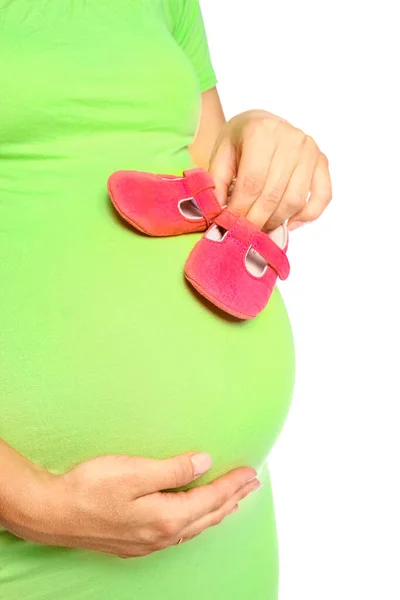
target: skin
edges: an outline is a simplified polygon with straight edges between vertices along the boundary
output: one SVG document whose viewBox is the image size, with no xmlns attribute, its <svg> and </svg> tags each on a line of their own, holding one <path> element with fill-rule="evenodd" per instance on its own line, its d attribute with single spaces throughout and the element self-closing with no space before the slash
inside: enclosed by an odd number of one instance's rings
<svg viewBox="0 0 400 600">
<path fill-rule="evenodd" d="M 54 475 L 32 463 L 0 439 L 0 524 L 13 534 L 23 539 L 46 545 L 85 549 L 115 555 L 122 558 L 145 556 L 175 544 L 182 538 L 185 543 L 209 527 L 217 525 L 227 516 L 238 509 L 238 502 L 260 487 L 255 470 L 249 467 L 237 468 L 206 485 L 186 491 L 163 491 L 185 486 L 211 467 L 211 459 L 208 455 L 189 453 L 162 460 L 122 455 L 101 456 L 85 461 L 63 475 Z"/>
<path fill-rule="evenodd" d="M 217 198 L 222 206 L 227 203 L 229 189 L 235 176 L 236 182 L 229 203 L 229 208 L 246 217 L 261 229 L 273 229 L 288 220 L 289 230 L 293 230 L 304 224 L 316 220 L 326 208 L 332 199 L 332 188 L 327 159 L 312 138 L 280 117 L 262 110 L 251 110 L 238 115 L 226 122 L 217 90 L 214 88 L 203 94 L 200 124 L 195 140 L 190 148 L 191 156 L 195 163 L 209 170 L 215 181 Z"/>
<path fill-rule="evenodd" d="M 168 491 L 187 485 L 211 467 L 211 458 L 206 454 L 189 453 L 163 460 L 154 460 L 142 457 L 113 455 L 96 457 L 78 465 L 65 474 L 54 475 L 32 463 L 0 439 L 0 524 L 16 536 L 42 544 L 91 550 L 128 558 L 148 555 L 182 541 L 191 540 L 209 527 L 216 525 L 239 508 L 238 502 L 260 487 L 255 470 L 249 467 L 237 468 L 208 484 L 185 491 Z M 249 218 L 261 229 L 271 229 L 286 221 L 292 230 L 319 217 L 330 202 L 332 194 L 327 160 L 312 138 L 279 117 L 262 110 L 247 111 L 226 122 L 217 90 L 213 89 L 203 94 L 200 124 L 194 141 L 189 150 L 195 164 L 210 170 L 216 184 L 216 194 L 221 205 L 229 204 L 230 208 Z M 232 182 L 236 176 L 236 182 L 232 190 Z"/>
</svg>

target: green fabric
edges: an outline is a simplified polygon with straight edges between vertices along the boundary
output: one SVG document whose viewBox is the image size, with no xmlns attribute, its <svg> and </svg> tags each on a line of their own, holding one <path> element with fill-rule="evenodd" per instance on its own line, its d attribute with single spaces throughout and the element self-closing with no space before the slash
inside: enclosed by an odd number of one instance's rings
<svg viewBox="0 0 400 600">
<path fill-rule="evenodd" d="M 215 84 L 198 3 L 194 0 L 0 0 L 0 435 L 30 459 L 59 474 L 84 458 L 110 452 L 162 457 L 193 450 L 212 453 L 214 468 L 200 484 L 239 464 L 261 466 L 278 435 L 288 411 L 293 386 L 294 358 L 291 329 L 279 291 L 275 292 L 266 311 L 254 321 L 238 323 L 213 312 L 184 284 L 183 264 L 198 235 L 158 240 L 136 234 L 115 215 L 106 193 L 106 177 L 116 169 L 134 169 L 177 174 L 192 165 L 187 150 L 198 125 L 201 91 Z M 273 508 L 268 470 L 264 465 L 264 488 L 244 501 L 239 512 L 193 541 L 141 559 L 129 561 L 89 552 L 48 548 L 18 540 L 5 531 L 0 532 L 0 597 L 9 600 L 145 600 L 249 598 L 275 600 L 277 583 L 277 553 Z"/>
</svg>

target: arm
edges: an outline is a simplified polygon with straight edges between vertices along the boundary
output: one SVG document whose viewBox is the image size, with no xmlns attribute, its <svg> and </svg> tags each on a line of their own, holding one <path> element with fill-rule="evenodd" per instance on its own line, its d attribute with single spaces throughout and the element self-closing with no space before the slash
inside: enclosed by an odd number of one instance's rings
<svg viewBox="0 0 400 600">
<path fill-rule="evenodd" d="M 41 544 L 91 550 L 112 554 L 125 558 L 143 556 L 175 544 L 182 538 L 186 541 L 200 534 L 204 529 L 218 524 L 229 514 L 236 511 L 238 502 L 260 487 L 256 471 L 248 467 L 239 467 L 208 484 L 186 492 L 166 492 L 189 484 L 211 468 L 211 458 L 206 454 L 189 453 L 162 460 L 158 460 L 120 455 L 101 456 L 82 462 L 63 475 L 54 475 L 32 463 L 0 439 L 0 524 L 15 536 Z"/>
<path fill-rule="evenodd" d="M 12 448 L 0 438 L 0 525 L 20 537 L 35 538 L 34 532 L 39 520 L 39 513 L 42 503 L 41 493 L 45 490 L 46 485 L 53 477 L 50 473 L 35 465 Z"/>
<path fill-rule="evenodd" d="M 211 155 L 221 130 L 226 121 L 217 89 L 215 87 L 202 94 L 200 123 L 193 143 L 189 147 L 190 154 L 194 164 L 207 170 L 209 166 Z"/>
</svg>

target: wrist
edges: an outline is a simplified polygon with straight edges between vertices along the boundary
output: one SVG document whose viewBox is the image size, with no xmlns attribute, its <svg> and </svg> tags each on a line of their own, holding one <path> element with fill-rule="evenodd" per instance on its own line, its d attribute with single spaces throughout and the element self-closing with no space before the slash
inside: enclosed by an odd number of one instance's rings
<svg viewBox="0 0 400 600">
<path fill-rule="evenodd" d="M 2 486 L 0 519 L 3 526 L 9 531 L 15 535 L 24 539 L 32 539 L 36 537 L 35 535 L 41 527 L 42 515 L 47 512 L 49 517 L 51 517 L 47 508 L 47 495 L 46 491 L 50 482 L 52 475 L 46 471 L 39 468 L 34 465 L 23 464 L 19 470 L 14 469 L 6 484 Z"/>
<path fill-rule="evenodd" d="M 2 440 L 0 440 L 0 525 L 18 537 L 40 543 L 51 543 L 52 539 L 61 528 L 60 520 L 67 512 L 65 495 L 59 492 L 62 487 L 58 483 L 61 478 L 36 465 L 21 455 Z"/>
</svg>

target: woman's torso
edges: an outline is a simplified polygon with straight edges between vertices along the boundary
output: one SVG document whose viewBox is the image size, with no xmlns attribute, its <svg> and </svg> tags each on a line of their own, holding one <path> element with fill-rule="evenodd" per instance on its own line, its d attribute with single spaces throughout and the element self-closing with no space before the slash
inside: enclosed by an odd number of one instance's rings
<svg viewBox="0 0 400 600">
<path fill-rule="evenodd" d="M 275 292 L 265 312 L 253 322 L 236 322 L 212 311 L 184 284 L 183 264 L 198 235 L 161 239 L 139 236 L 116 216 L 106 195 L 107 176 L 116 169 L 133 169 L 177 174 L 191 166 L 187 145 L 193 140 L 199 118 L 200 92 L 198 77 L 186 54 L 174 39 L 164 2 L 127 0 L 91 1 L 0 0 L 0 382 L 0 435 L 30 459 L 58 473 L 82 459 L 103 453 L 124 453 L 161 457 L 191 450 L 210 452 L 215 460 L 209 479 L 239 464 L 261 465 L 279 432 L 287 412 L 293 384 L 293 346 L 289 321 L 279 293 Z"/>
</svg>

